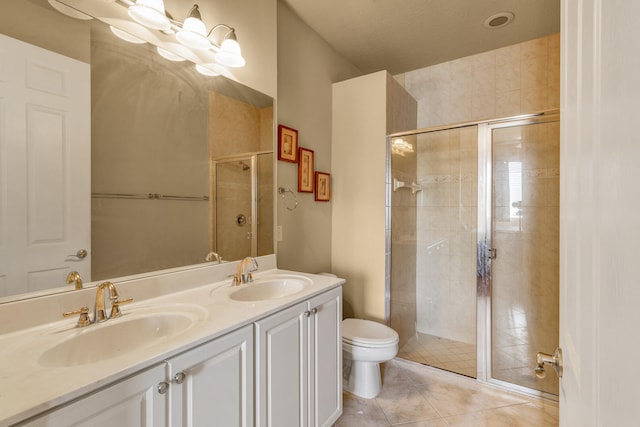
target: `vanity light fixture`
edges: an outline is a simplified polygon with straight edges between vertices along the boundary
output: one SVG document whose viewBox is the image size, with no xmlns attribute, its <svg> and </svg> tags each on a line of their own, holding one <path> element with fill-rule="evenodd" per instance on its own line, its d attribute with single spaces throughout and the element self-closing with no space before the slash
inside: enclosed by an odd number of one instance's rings
<svg viewBox="0 0 640 427">
<path fill-rule="evenodd" d="M 147 42 L 146 41 L 139 38 L 130 34 L 129 33 L 112 26 L 109 26 L 112 33 L 118 37 L 119 38 L 125 41 L 136 44 L 144 44 Z"/>
<path fill-rule="evenodd" d="M 176 37 L 180 43 L 190 48 L 198 50 L 208 50 L 213 46 L 207 37 L 206 31 L 206 27 L 201 18 L 198 5 L 194 4 L 190 10 L 187 17 L 182 25 L 182 28 L 177 32 Z"/>
<path fill-rule="evenodd" d="M 160 30 L 169 30 L 171 27 L 171 23 L 169 19 L 166 15 L 163 0 L 136 0 L 135 4 L 129 5 L 128 12 L 129 16 L 137 22 L 149 28 Z"/>
<path fill-rule="evenodd" d="M 226 66 L 235 68 L 242 67 L 247 63 L 241 54 L 241 49 L 235 33 L 235 29 L 223 24 L 219 24 L 212 28 L 212 30 L 208 33 L 210 34 L 217 28 L 225 28 L 229 30 L 225 35 L 222 43 L 215 57 L 217 61 Z"/>
<path fill-rule="evenodd" d="M 200 64 L 196 67 L 202 74 L 213 76 L 230 74 L 228 68 L 237 68 L 245 66 L 246 61 L 242 55 L 234 28 L 224 24 L 214 25 L 207 34 L 205 23 L 202 20 L 198 5 L 194 4 L 189 11 L 184 22 L 177 21 L 166 11 L 163 0 L 102 0 L 120 7 L 125 6 L 131 19 L 142 26 L 162 32 L 158 49 L 158 53 L 166 59 L 174 61 L 182 61 L 188 58 L 193 62 Z M 137 28 L 133 22 L 123 23 L 125 30 L 111 26 L 111 31 L 120 38 L 131 43 L 141 44 L 153 40 L 147 37 L 155 38 L 143 28 Z M 54 7 L 66 14 L 82 19 L 91 19 L 91 15 L 82 13 L 55 0 L 48 0 Z M 219 38 L 214 38 L 214 32 L 219 29 L 224 30 L 220 34 L 222 42 L 218 43 Z M 180 44 L 167 41 L 166 36 L 172 37 L 173 33 Z M 97 11 L 89 7 L 88 13 L 93 14 Z M 72 11 L 80 14 L 71 15 Z M 152 43 L 158 45 L 157 41 Z"/>
</svg>

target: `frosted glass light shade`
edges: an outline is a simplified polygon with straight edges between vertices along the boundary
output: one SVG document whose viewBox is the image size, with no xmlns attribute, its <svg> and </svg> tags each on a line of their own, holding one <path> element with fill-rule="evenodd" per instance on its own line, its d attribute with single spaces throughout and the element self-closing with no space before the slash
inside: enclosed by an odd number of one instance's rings
<svg viewBox="0 0 640 427">
<path fill-rule="evenodd" d="M 160 47 L 157 47 L 157 51 L 159 55 L 166 59 L 171 60 L 169 61 L 180 62 L 185 61 L 185 58 L 184 58 L 173 53 L 167 50 Z"/>
<path fill-rule="evenodd" d="M 218 52 L 215 57 L 217 61 L 226 66 L 235 68 L 242 67 L 247 63 L 241 54 L 241 50 L 240 46 L 238 42 L 232 38 L 225 38 Z"/>
<path fill-rule="evenodd" d="M 77 19 L 85 20 L 89 20 L 93 19 L 92 17 L 83 13 L 64 4 L 63 4 L 56 0 L 48 0 L 48 3 L 57 10 L 62 13 L 70 17 Z"/>
<path fill-rule="evenodd" d="M 141 39 L 115 27 L 111 26 L 110 25 L 110 29 L 114 35 L 115 35 L 119 38 L 125 41 L 136 44 L 142 44 L 146 43 L 146 41 Z"/>
<path fill-rule="evenodd" d="M 153 29 L 164 30 L 170 29 L 171 24 L 165 13 L 165 10 L 163 0 L 137 0 L 135 4 L 131 5 L 128 9 L 129 16 L 139 23 L 145 26 Z"/>
<path fill-rule="evenodd" d="M 202 50 L 207 50 L 211 48 L 211 44 L 206 35 L 206 28 L 204 23 L 200 19 L 193 17 L 188 17 L 184 22 L 181 30 L 176 35 L 177 40 L 182 44 L 193 49 Z"/>
<path fill-rule="evenodd" d="M 196 64 L 195 67 L 198 72 L 204 75 L 209 76 L 219 76 L 220 74 L 216 72 L 212 69 L 215 64 L 207 64 L 207 66 L 199 65 L 201 64 Z"/>
</svg>

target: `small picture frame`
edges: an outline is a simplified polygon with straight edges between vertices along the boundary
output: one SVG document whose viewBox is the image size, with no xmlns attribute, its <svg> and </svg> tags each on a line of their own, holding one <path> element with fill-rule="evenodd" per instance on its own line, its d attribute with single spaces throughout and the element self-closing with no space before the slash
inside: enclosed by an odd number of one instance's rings
<svg viewBox="0 0 640 427">
<path fill-rule="evenodd" d="M 314 151 L 300 147 L 299 150 L 298 175 L 298 192 L 303 192 L 312 193 L 314 190 Z"/>
<path fill-rule="evenodd" d="M 315 172 L 315 201 L 324 201 L 328 202 L 331 198 L 331 181 L 329 173 L 319 172 Z"/>
<path fill-rule="evenodd" d="M 298 162 L 298 131 L 283 125 L 278 125 L 278 160 L 294 163 Z"/>
</svg>

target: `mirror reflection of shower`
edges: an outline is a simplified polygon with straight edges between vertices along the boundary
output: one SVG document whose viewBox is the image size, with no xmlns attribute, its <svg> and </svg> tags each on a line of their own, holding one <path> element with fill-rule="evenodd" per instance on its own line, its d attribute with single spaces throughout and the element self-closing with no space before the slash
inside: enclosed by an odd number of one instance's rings
<svg viewBox="0 0 640 427">
<path fill-rule="evenodd" d="M 272 183 L 273 157 L 271 152 L 257 152 L 214 161 L 213 192 L 212 249 L 224 259 L 239 259 L 249 256 L 258 256 L 266 254 L 273 241 L 273 213 L 273 198 Z M 259 211 L 264 218 L 258 216 Z"/>
</svg>

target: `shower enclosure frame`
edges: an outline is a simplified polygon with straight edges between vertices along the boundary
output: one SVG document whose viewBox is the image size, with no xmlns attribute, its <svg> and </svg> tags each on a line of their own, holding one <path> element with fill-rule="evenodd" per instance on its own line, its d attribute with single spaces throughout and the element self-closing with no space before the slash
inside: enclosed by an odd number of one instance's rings
<svg viewBox="0 0 640 427">
<path fill-rule="evenodd" d="M 531 114 L 508 117 L 491 120 L 485 120 L 436 126 L 391 134 L 387 136 L 386 189 L 386 236 L 385 236 L 387 260 L 385 268 L 385 321 L 389 325 L 391 312 L 391 251 L 392 242 L 391 235 L 392 193 L 391 146 L 394 138 L 476 126 L 478 134 L 478 166 L 477 175 L 478 179 L 477 236 L 476 330 L 477 372 L 476 379 L 510 391 L 514 391 L 528 395 L 558 401 L 559 396 L 494 378 L 492 374 L 492 351 L 491 332 L 492 324 L 491 297 L 492 285 L 491 281 L 492 217 L 492 168 L 493 160 L 492 133 L 494 129 L 556 122 L 560 121 L 560 110 L 554 109 Z"/>
<path fill-rule="evenodd" d="M 251 177 L 250 176 L 251 196 L 251 220 L 250 224 L 251 242 L 250 252 L 253 257 L 258 256 L 258 167 L 257 169 L 259 155 L 273 155 L 273 151 L 259 151 L 242 154 L 227 156 L 212 160 L 212 168 L 213 172 L 212 181 L 212 195 L 211 200 L 217 204 L 217 168 L 218 164 L 234 162 L 249 162 Z M 217 209 L 212 209 L 212 223 L 217 225 L 218 216 Z M 217 250 L 217 237 L 214 246 Z"/>
</svg>

